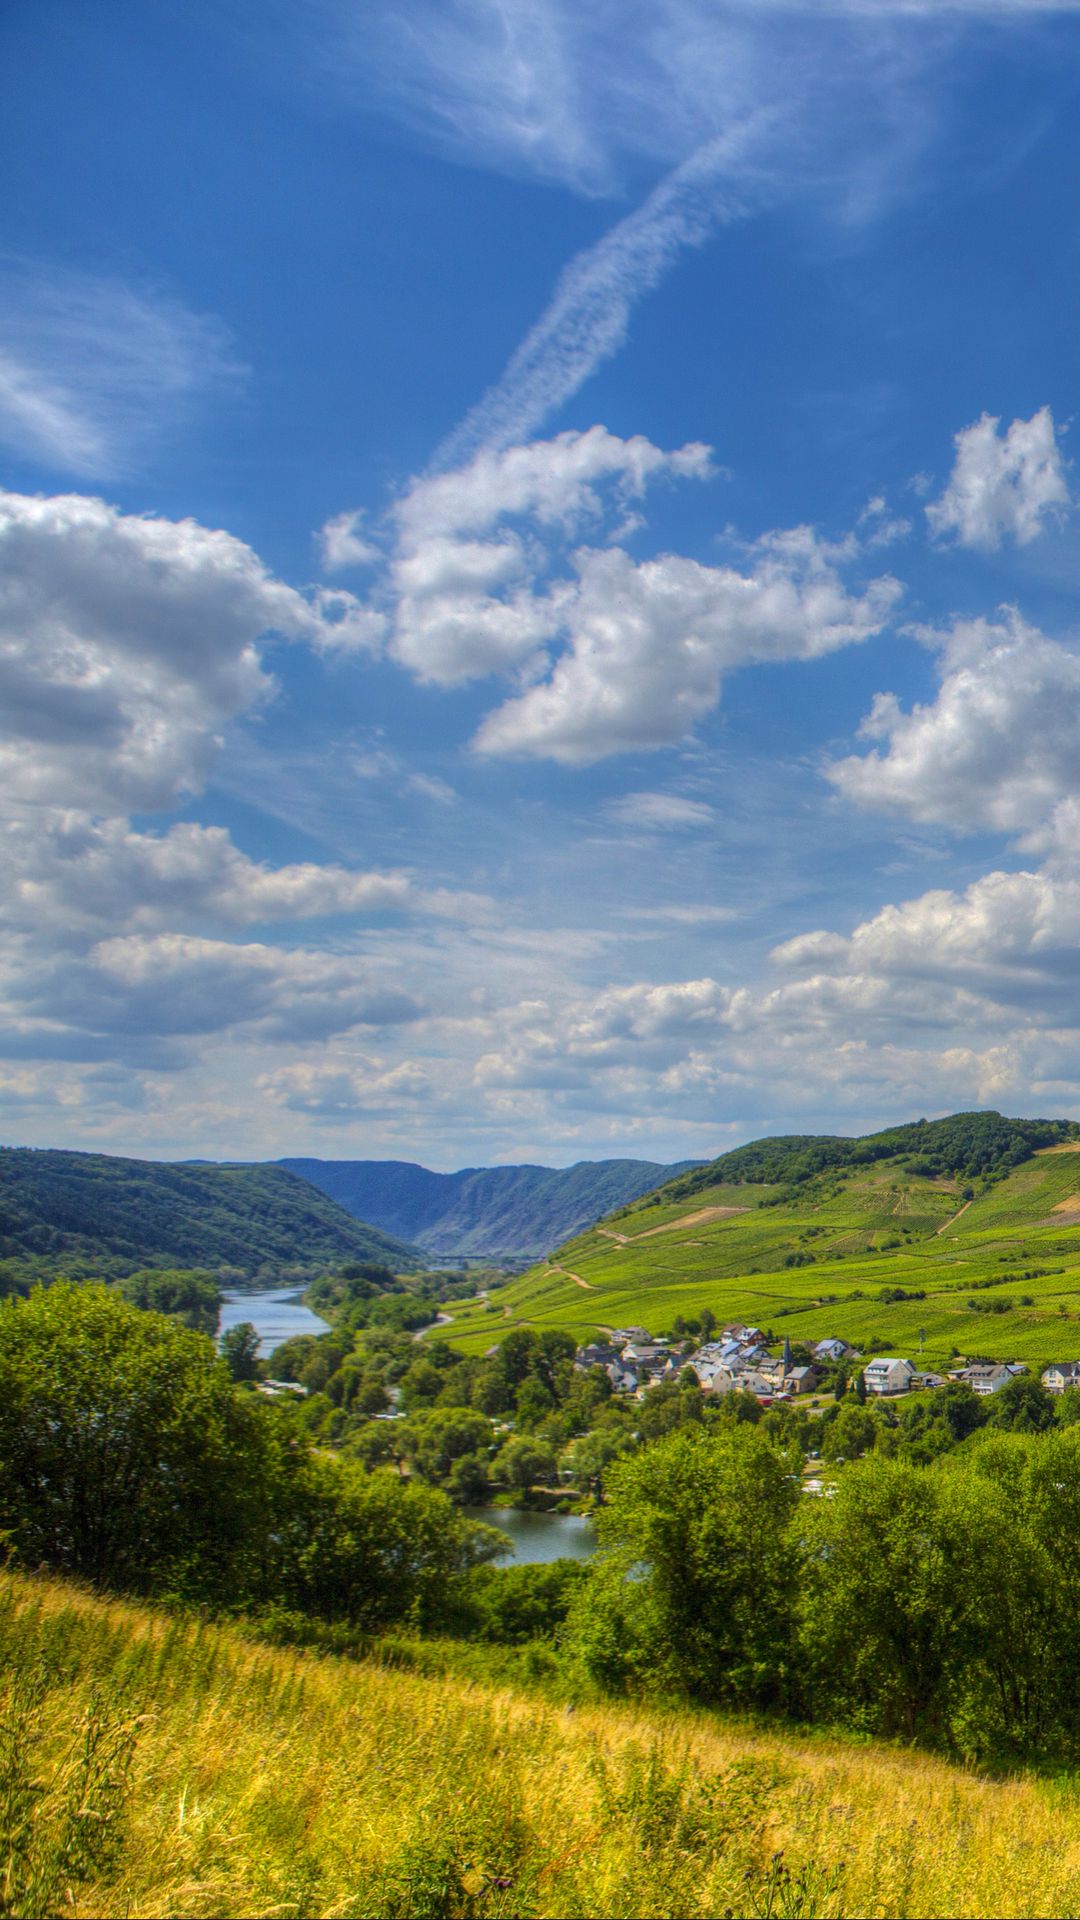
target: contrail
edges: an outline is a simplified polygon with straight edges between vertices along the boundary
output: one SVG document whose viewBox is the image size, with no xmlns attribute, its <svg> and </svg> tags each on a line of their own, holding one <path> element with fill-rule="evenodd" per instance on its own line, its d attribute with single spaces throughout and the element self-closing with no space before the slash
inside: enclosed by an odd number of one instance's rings
<svg viewBox="0 0 1080 1920">
<path fill-rule="evenodd" d="M 774 125 L 774 116 L 760 111 L 733 131 L 709 140 L 662 180 L 643 203 L 592 247 L 577 255 L 562 272 L 550 304 L 510 359 L 504 373 L 438 448 L 430 466 L 434 472 L 462 464 L 480 447 L 498 450 L 530 437 L 551 413 L 576 393 L 593 372 L 625 343 L 632 306 L 664 277 L 685 249 L 702 245 L 718 225 L 744 216 L 751 211 L 750 195 L 722 187 L 744 165 L 747 148 Z"/>
</svg>

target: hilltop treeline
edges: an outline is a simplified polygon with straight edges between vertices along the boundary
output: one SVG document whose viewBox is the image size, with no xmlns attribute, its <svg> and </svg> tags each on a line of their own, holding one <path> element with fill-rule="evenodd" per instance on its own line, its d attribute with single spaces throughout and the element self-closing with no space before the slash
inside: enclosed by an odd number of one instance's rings
<svg viewBox="0 0 1080 1920">
<path fill-rule="evenodd" d="M 991 1110 L 957 1114 L 933 1122 L 923 1119 L 859 1138 L 823 1135 L 769 1137 L 740 1147 L 685 1175 L 659 1190 L 664 1199 L 680 1198 L 719 1184 L 800 1185 L 820 1174 L 864 1166 L 888 1159 L 906 1156 L 908 1172 L 992 1183 L 1045 1147 L 1080 1137 L 1078 1124 L 1065 1120 L 1011 1119 Z"/>
<path fill-rule="evenodd" d="M 357 1221 L 302 1179 L 277 1167 L 170 1164 L 56 1150 L 0 1148 L 0 1263 L 8 1263 L 8 1279 L 20 1268 L 116 1276 L 156 1265 L 172 1269 L 231 1269 L 239 1279 L 283 1275 L 302 1279 L 349 1261 L 375 1261 L 405 1272 L 426 1264 L 417 1251 Z"/>
</svg>

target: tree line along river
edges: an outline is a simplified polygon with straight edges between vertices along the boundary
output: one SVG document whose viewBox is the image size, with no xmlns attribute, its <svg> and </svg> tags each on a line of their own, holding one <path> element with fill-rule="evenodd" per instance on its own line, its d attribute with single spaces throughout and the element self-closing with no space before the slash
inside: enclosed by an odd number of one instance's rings
<svg viewBox="0 0 1080 1920">
<path fill-rule="evenodd" d="M 595 1532 L 585 1516 L 498 1508 L 467 1509 L 471 1517 L 500 1528 L 512 1540 L 512 1550 L 496 1564 L 547 1563 L 559 1558 L 586 1559 L 595 1551 Z M 271 1289 L 258 1292 L 229 1291 L 224 1294 L 219 1321 L 219 1337 L 235 1325 L 250 1321 L 260 1338 L 260 1350 L 264 1357 L 286 1340 L 302 1334 L 316 1335 L 329 1331 L 328 1324 L 306 1306 L 294 1289 Z"/>
</svg>

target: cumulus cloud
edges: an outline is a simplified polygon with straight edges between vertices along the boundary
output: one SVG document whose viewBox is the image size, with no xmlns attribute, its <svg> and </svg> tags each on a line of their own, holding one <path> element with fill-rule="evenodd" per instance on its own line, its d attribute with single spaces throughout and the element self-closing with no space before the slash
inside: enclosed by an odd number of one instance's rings
<svg viewBox="0 0 1080 1920">
<path fill-rule="evenodd" d="M 565 542 L 585 524 L 599 529 L 610 512 L 622 513 L 660 478 L 707 478 L 711 470 L 708 449 L 696 443 L 666 453 L 640 435 L 624 440 L 597 425 L 585 432 L 568 432 L 546 441 L 478 453 L 458 471 L 416 480 L 395 508 L 398 539 L 390 580 L 397 602 L 390 652 L 419 678 L 447 686 L 491 673 L 507 673 L 536 658 L 559 633 L 572 587 L 566 580 L 548 578 L 554 543 Z"/>
<path fill-rule="evenodd" d="M 1063 516 L 1071 504 L 1064 461 L 1050 409 L 1044 406 L 1027 421 L 1015 419 L 1004 435 L 999 434 L 1000 418 L 984 413 L 979 421 L 955 435 L 956 457 L 949 483 L 940 499 L 925 508 L 932 533 L 939 538 L 953 537 L 960 546 L 993 550 L 1009 537 L 1021 546 L 1033 540 L 1049 520 Z"/>
<path fill-rule="evenodd" d="M 283 1067 L 258 1077 L 258 1090 L 275 1105 L 319 1119 L 336 1120 L 396 1110 L 421 1100 L 428 1102 L 432 1096 L 431 1076 L 424 1066 L 410 1059 L 389 1066 L 385 1060 L 365 1056 L 358 1064 L 308 1063 Z"/>
<path fill-rule="evenodd" d="M 370 616 L 347 595 L 309 600 L 271 575 L 250 548 L 236 538 L 193 522 L 124 515 L 100 500 L 78 495 L 39 498 L 0 492 L 0 774 L 7 797 L 116 812 L 167 807 L 202 784 L 217 752 L 221 727 L 265 698 L 272 686 L 256 651 L 260 637 L 274 635 L 323 647 L 371 645 Z"/>
<path fill-rule="evenodd" d="M 724 673 L 751 662 L 812 658 L 869 637 L 886 623 L 901 592 L 897 581 L 882 575 L 852 594 L 842 583 L 839 568 L 859 563 L 867 544 L 856 535 L 830 545 L 806 526 L 765 535 L 748 550 L 750 571 L 708 566 L 673 554 L 634 563 L 623 545 L 628 508 L 657 480 L 711 478 L 710 450 L 696 442 L 667 453 L 640 436 L 624 441 L 600 426 L 543 441 L 476 453 L 460 470 L 416 480 L 396 506 L 397 546 L 387 585 L 396 597 L 390 653 L 417 678 L 448 687 L 487 674 L 517 675 L 527 689 L 485 718 L 473 744 L 481 754 L 531 754 L 579 764 L 616 752 L 676 743 L 717 703 Z M 585 531 L 594 542 L 573 550 L 572 542 Z M 610 518 L 622 519 L 601 545 Z"/>
<path fill-rule="evenodd" d="M 564 613 L 568 644 L 546 679 L 487 716 L 476 737 L 476 750 L 487 755 L 517 754 L 548 757 L 566 764 L 587 764 L 611 753 L 676 744 L 718 703 L 724 674 L 746 664 L 815 658 L 881 631 L 899 598 L 899 584 L 887 576 L 873 581 L 858 596 L 847 593 L 827 552 L 805 530 L 786 547 L 766 543 L 748 575 L 670 555 L 636 565 L 622 549 L 582 551 L 574 558 L 579 580 Z"/>
<path fill-rule="evenodd" d="M 171 933 L 156 935 L 125 934 L 97 943 L 83 960 L 63 959 L 18 983 L 15 996 L 23 1009 L 92 1032 L 132 1032 L 191 1037 L 254 1027 L 263 1037 L 301 1044 L 360 1027 L 395 1025 L 419 1019 L 423 1009 L 416 997 L 351 956 L 307 949 L 285 949 L 257 943 L 238 944 Z"/>
<path fill-rule="evenodd" d="M 78 938 L 86 928 L 123 924 L 135 929 L 205 925 L 235 927 L 337 916 L 413 914 L 471 922 L 489 919 L 495 904 L 485 896 L 443 888 L 425 888 L 404 872 L 357 871 L 310 862 L 275 867 L 251 860 L 236 847 L 226 829 L 180 822 L 161 835 L 136 831 L 126 819 L 97 819 L 74 810 L 35 810 L 0 821 L 0 871 L 10 924 L 49 929 L 51 938 Z"/>
<path fill-rule="evenodd" d="M 114 280 L 52 268 L 10 257 L 0 260 L 0 442 L 13 452 L 60 471 L 104 478 L 126 470 L 200 398 L 236 385 L 243 371 L 234 358 L 225 328 L 213 318 L 192 313 L 171 297 Z"/>
<path fill-rule="evenodd" d="M 327 520 L 319 532 L 319 544 L 323 567 L 329 572 L 374 565 L 382 556 L 379 547 L 364 534 L 365 514 L 363 508 L 345 511 Z"/>
<path fill-rule="evenodd" d="M 1014 832 L 1036 826 L 1061 798 L 1080 789 L 1080 656 L 1026 624 L 1015 611 L 1005 610 L 1002 620 L 957 622 L 941 640 L 941 685 L 935 700 L 904 711 L 893 693 L 878 694 L 860 733 L 885 744 L 863 755 L 849 756 L 827 770 L 831 782 L 857 804 L 967 831 L 983 828 Z"/>
</svg>

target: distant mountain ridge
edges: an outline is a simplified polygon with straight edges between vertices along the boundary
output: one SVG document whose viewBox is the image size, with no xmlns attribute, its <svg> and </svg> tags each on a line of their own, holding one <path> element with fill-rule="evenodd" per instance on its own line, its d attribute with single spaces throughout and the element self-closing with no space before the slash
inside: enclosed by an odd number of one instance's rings
<svg viewBox="0 0 1080 1920">
<path fill-rule="evenodd" d="M 349 1212 L 439 1257 L 532 1259 L 660 1184 L 703 1164 L 694 1160 L 668 1165 L 629 1159 L 583 1161 L 564 1169 L 527 1165 L 468 1168 L 449 1174 L 436 1173 L 418 1164 L 398 1161 L 335 1161 L 290 1157 L 275 1164 L 308 1181 Z"/>
<path fill-rule="evenodd" d="M 366 1225 L 282 1167 L 150 1162 L 92 1153 L 0 1147 L 0 1259 L 43 1264 L 70 1273 L 122 1274 L 143 1267 L 234 1268 L 250 1277 L 282 1271 L 316 1273 L 354 1260 L 377 1261 L 403 1271 L 424 1265 L 418 1250 Z"/>
</svg>

